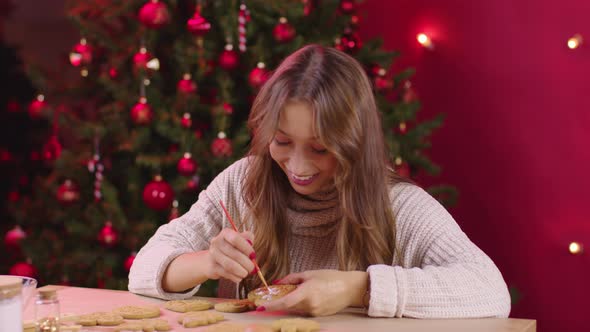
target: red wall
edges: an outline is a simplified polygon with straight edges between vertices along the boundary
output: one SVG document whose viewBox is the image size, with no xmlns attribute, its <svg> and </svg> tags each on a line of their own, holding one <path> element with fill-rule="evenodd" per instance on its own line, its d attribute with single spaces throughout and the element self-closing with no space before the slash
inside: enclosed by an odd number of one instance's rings
<svg viewBox="0 0 590 332">
<path fill-rule="evenodd" d="M 380 36 L 384 38 L 386 48 L 402 51 L 400 65 L 416 67 L 414 86 L 424 105 L 422 115 L 427 117 L 440 112 L 448 114 L 444 126 L 433 137 L 433 147 L 429 154 L 443 169 L 441 176 L 433 181 L 453 184 L 460 190 L 460 202 L 450 211 L 464 230 L 499 266 L 508 284 L 518 289 L 523 298 L 512 309 L 512 317 L 537 319 L 539 331 L 585 330 L 590 296 L 590 185 L 589 177 L 590 153 L 587 145 L 590 141 L 590 0 L 533 1 L 496 0 L 492 1 L 428 0 L 367 0 L 364 6 L 369 19 L 361 20 L 361 35 L 365 38 Z M 415 41 L 418 32 L 430 33 L 435 45 L 434 51 L 425 50 Z M 589 43 L 576 50 L 568 50 L 566 40 L 576 33 L 581 33 Z M 570 240 L 586 244 L 586 254 L 572 256 L 567 250 Z"/>
</svg>

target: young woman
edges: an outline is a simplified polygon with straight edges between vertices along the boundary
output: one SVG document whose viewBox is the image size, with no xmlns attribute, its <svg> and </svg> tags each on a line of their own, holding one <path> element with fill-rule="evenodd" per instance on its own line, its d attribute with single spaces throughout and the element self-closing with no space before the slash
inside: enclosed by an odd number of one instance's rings
<svg viewBox="0 0 590 332">
<path fill-rule="evenodd" d="M 313 315 L 331 315 L 349 306 L 367 307 L 369 316 L 381 317 L 452 318 L 485 317 L 507 317 L 510 310 L 510 297 L 502 276 L 490 258 L 471 242 L 444 208 L 424 190 L 396 176 L 388 166 L 380 119 L 369 80 L 359 63 L 345 53 L 318 45 L 308 45 L 286 58 L 263 87 L 255 100 L 248 123 L 254 135 L 248 157 L 236 162 L 217 176 L 186 214 L 162 226 L 137 255 L 129 276 L 129 291 L 166 299 L 184 299 L 194 295 L 202 283 L 209 279 L 219 279 L 219 297 L 243 297 L 247 291 L 261 285 L 252 259 L 257 261 L 265 277 L 283 284 L 299 284 L 298 288 L 286 296 L 257 310 L 293 310 Z M 241 232 L 233 231 L 222 210 L 220 199 L 227 206 L 232 217 L 241 227 Z"/>
</svg>

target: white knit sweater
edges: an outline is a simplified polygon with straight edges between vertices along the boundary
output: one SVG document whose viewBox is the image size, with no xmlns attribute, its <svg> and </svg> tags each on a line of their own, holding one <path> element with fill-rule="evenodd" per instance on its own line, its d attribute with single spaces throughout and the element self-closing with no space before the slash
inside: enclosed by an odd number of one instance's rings
<svg viewBox="0 0 590 332">
<path fill-rule="evenodd" d="M 510 298 L 507 287 L 501 274 L 490 258 L 469 240 L 442 205 L 422 189 L 412 184 L 401 183 L 394 186 L 390 193 L 392 207 L 397 223 L 396 242 L 402 253 L 402 257 L 396 257 L 391 265 L 373 265 L 367 269 L 370 279 L 370 300 L 368 315 L 376 317 L 455 318 L 493 317 L 507 317 L 510 311 Z M 224 216 L 218 200 L 223 200 L 234 219 L 240 220 L 247 208 L 241 196 L 241 184 L 249 161 L 245 158 L 236 162 L 217 176 L 207 189 L 201 192 L 197 201 L 186 214 L 160 227 L 155 234 L 139 252 L 130 271 L 128 288 L 131 292 L 166 299 L 183 299 L 193 296 L 198 290 L 199 286 L 185 293 L 169 293 L 162 290 L 161 282 L 163 274 L 170 262 L 180 254 L 208 249 L 211 239 L 223 229 L 230 226 Z M 334 194 L 312 197 L 307 197 L 292 193 L 287 214 L 291 229 L 289 236 L 291 272 L 320 269 L 338 269 L 334 237 L 338 216 L 337 198 Z M 236 297 L 237 285 L 223 278 L 219 284 L 219 297 Z"/>
</svg>

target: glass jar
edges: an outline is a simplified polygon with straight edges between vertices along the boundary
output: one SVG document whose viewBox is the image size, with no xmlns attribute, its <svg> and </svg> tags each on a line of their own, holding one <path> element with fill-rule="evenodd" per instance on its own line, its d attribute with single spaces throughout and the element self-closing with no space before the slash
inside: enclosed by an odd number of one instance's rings
<svg viewBox="0 0 590 332">
<path fill-rule="evenodd" d="M 12 277 L 0 277 L 0 331 L 23 331 L 22 314 L 22 295 L 21 297 L 22 282 L 20 278 Z"/>
<path fill-rule="evenodd" d="M 56 332 L 60 330 L 60 306 L 56 289 L 51 287 L 39 288 L 37 298 L 35 304 L 35 316 L 36 332 Z"/>
</svg>

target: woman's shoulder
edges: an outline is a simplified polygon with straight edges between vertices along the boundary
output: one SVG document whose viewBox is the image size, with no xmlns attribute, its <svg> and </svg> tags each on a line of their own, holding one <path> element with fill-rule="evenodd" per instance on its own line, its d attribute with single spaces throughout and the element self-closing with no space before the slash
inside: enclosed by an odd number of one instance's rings
<svg viewBox="0 0 590 332">
<path fill-rule="evenodd" d="M 432 208 L 439 207 L 440 203 L 424 189 L 417 185 L 409 182 L 399 182 L 391 186 L 389 193 L 391 203 L 394 210 L 397 210 L 405 206 L 405 207 L 412 206 L 426 208 L 430 207 Z"/>
</svg>

